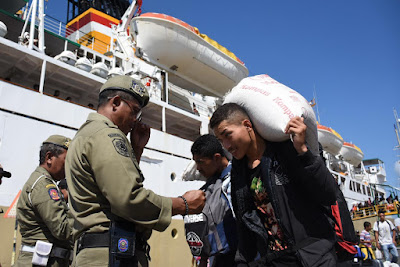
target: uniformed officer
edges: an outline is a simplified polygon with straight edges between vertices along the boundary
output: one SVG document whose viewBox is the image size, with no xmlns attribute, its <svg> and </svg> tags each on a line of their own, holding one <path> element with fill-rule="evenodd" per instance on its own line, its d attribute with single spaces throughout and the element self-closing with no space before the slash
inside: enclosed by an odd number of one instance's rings
<svg viewBox="0 0 400 267">
<path fill-rule="evenodd" d="M 198 213 L 202 210 L 205 200 L 205 195 L 203 191 L 197 190 L 187 192 L 182 196 L 175 198 L 162 197 L 144 188 L 142 183 L 144 178 L 139 167 L 139 162 L 144 148 L 150 138 L 150 130 L 148 126 L 140 122 L 141 109 L 149 102 L 148 92 L 140 82 L 128 76 L 115 76 L 107 81 L 100 89 L 98 109 L 96 113 L 89 114 L 87 121 L 81 126 L 72 142 L 66 160 L 66 174 L 69 191 L 70 207 L 75 220 L 74 228 L 75 252 L 75 266 L 138 266 L 148 266 L 147 259 L 149 248 L 147 242 L 152 230 L 163 231 L 167 228 L 171 221 L 171 216 L 179 214 Z M 131 137 L 130 143 L 126 137 L 129 132 Z"/>
<path fill-rule="evenodd" d="M 60 135 L 53 135 L 43 142 L 40 151 L 40 164 L 31 175 L 23 187 L 17 205 L 17 218 L 22 238 L 20 253 L 17 262 L 15 266 L 33 266 L 32 261 L 34 254 L 38 252 L 35 248 L 37 241 L 42 241 L 47 242 L 46 248 L 52 248 L 46 252 L 41 247 L 38 255 L 45 256 L 40 258 L 42 260 L 49 256 L 47 266 L 69 266 L 69 262 L 72 246 L 72 218 L 69 213 L 68 208 L 55 182 L 65 178 L 64 162 L 71 139 Z"/>
</svg>

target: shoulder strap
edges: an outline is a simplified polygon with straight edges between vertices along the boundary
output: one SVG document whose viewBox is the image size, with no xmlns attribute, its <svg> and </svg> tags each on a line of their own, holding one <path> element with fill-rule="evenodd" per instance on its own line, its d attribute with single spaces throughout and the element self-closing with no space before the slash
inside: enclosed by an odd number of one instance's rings
<svg viewBox="0 0 400 267">
<path fill-rule="evenodd" d="M 30 189 L 28 193 L 28 198 L 31 205 L 33 206 L 33 204 L 31 198 L 31 194 L 35 186 L 39 180 L 43 177 L 47 177 L 47 176 L 43 174 L 44 175 L 39 176 L 35 182 L 33 184 Z M 59 192 L 59 189 L 57 185 L 54 181 L 54 180 L 51 179 L 55 185 Z"/>
</svg>

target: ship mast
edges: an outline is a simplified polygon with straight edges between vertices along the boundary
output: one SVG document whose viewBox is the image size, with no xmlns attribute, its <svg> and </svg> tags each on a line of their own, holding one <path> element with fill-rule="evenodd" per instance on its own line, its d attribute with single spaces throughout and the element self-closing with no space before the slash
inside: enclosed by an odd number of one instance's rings
<svg viewBox="0 0 400 267">
<path fill-rule="evenodd" d="M 397 146 L 396 144 L 395 149 L 400 149 L 400 139 L 399 135 L 400 129 L 400 120 L 399 120 L 397 112 L 395 108 L 393 108 L 394 115 L 395 119 L 394 129 L 396 134 L 397 142 Z"/>
<path fill-rule="evenodd" d="M 129 0 L 68 0 L 68 6 L 67 21 L 74 19 L 74 18 L 90 8 L 93 8 L 113 17 L 117 19 L 121 19 L 121 18 L 130 5 Z"/>
</svg>

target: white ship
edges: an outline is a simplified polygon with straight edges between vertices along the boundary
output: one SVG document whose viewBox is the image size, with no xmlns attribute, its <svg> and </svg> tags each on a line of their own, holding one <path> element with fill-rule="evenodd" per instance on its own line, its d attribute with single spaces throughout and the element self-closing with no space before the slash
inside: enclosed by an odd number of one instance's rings
<svg viewBox="0 0 400 267">
<path fill-rule="evenodd" d="M 209 118 L 215 109 L 217 101 L 243 78 L 248 76 L 248 70 L 235 55 L 188 24 L 180 20 L 163 14 L 147 13 L 140 16 L 135 12 L 141 7 L 134 0 L 119 20 L 93 8 L 80 13 L 66 25 L 44 15 L 44 0 L 33 0 L 30 5 L 21 1 L 1 1 L 0 6 L 0 63 L 0 162 L 4 169 L 12 173 L 12 178 L 4 180 L 0 188 L 0 204 L 5 210 L 14 203 L 19 191 L 39 162 L 39 149 L 41 144 L 50 134 L 61 134 L 72 138 L 91 112 L 95 112 L 99 89 L 109 76 L 119 74 L 130 75 L 143 81 L 150 94 L 150 101 L 143 112 L 143 121 L 151 127 L 151 137 L 143 154 L 140 165 L 145 177 L 144 186 L 163 196 L 179 196 L 188 190 L 201 188 L 204 180 L 184 181 L 184 171 L 189 166 L 187 173 L 194 173 L 190 149 L 193 141 L 202 134 L 208 133 Z M 176 215 L 171 225 L 163 234 L 155 233 L 150 241 L 152 248 L 152 266 L 189 266 L 192 258 L 186 242 L 182 217 Z M 7 262 L 1 262 L 2 266 L 7 266 L 16 258 L 11 256 L 13 241 L 6 238 L 2 241 L 5 248 L 0 254 L 0 259 L 7 258 Z M 11 236 L 15 225 L 2 217 L 2 236 Z M 7 212 L 6 217 L 12 217 L 12 212 Z M 19 242 L 13 250 L 18 251 Z M 192 180 L 194 175 L 185 175 Z"/>
<path fill-rule="evenodd" d="M 164 14 L 148 13 L 138 16 L 136 12 L 140 7 L 134 0 L 120 20 L 95 9 L 90 8 L 76 14 L 67 25 L 44 15 L 44 0 L 33 0 L 29 6 L 24 0 L 0 2 L 0 106 L 0 161 L 4 169 L 12 173 L 12 177 L 0 186 L 0 205 L 6 209 L 14 203 L 19 191 L 39 162 L 39 149 L 42 141 L 52 134 L 61 134 L 72 138 L 91 112 L 95 111 L 99 89 L 109 76 L 119 74 L 130 75 L 144 81 L 150 94 L 150 101 L 143 113 L 143 121 L 151 126 L 151 138 L 143 154 L 140 165 L 146 179 L 144 185 L 158 194 L 169 196 L 177 196 L 188 190 L 199 188 L 205 183 L 195 174 L 190 147 L 195 138 L 208 132 L 209 119 L 223 95 L 242 79 L 248 76 L 248 71 L 244 64 L 231 52 L 183 21 Z M 342 138 L 328 127 L 319 127 L 319 138 L 325 149 L 324 154 L 329 168 L 341 186 L 349 205 L 386 194 L 380 185 L 386 181 L 383 163 L 379 160 L 363 160 L 362 152 L 353 145 L 344 143 Z M 182 217 L 176 216 L 168 229 L 163 234 L 155 233 L 150 241 L 152 248 L 152 266 L 191 266 L 192 262 L 189 249 L 185 241 Z M 8 242 L 0 256 L 2 267 L 11 263 L 13 223 L 5 222 L 10 228 L 2 228 L 10 239 L 5 238 L 2 242 Z"/>
<path fill-rule="evenodd" d="M 322 146 L 324 158 L 326 159 L 326 165 L 337 181 L 344 195 L 350 210 L 354 204 L 362 203 L 364 205 L 368 200 L 373 201 L 376 199 L 386 198 L 385 190 L 383 186 L 386 182 L 386 174 L 384 162 L 378 158 L 372 159 L 364 159 L 364 155 L 361 149 L 354 144 L 344 141 L 340 134 L 331 128 L 318 124 L 318 139 Z"/>
</svg>

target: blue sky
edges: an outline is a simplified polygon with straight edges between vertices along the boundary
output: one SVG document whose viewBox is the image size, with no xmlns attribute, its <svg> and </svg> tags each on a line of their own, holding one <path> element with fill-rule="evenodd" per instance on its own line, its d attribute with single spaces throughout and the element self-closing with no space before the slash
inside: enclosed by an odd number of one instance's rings
<svg viewBox="0 0 400 267">
<path fill-rule="evenodd" d="M 366 158 L 381 158 L 385 163 L 388 181 L 391 185 L 399 186 L 398 177 L 394 170 L 394 162 L 399 159 L 400 151 L 394 151 L 396 140 L 393 126 L 394 122 L 393 107 L 400 111 L 400 1 L 396 0 L 262 0 L 244 1 L 232 0 L 204 1 L 182 0 L 143 0 L 142 12 L 154 12 L 167 14 L 180 19 L 197 28 L 236 54 L 247 66 L 251 75 L 266 73 L 278 81 L 298 91 L 306 98 L 311 100 L 316 89 L 321 124 L 333 128 L 348 142 L 352 142 L 364 152 Z M 66 21 L 66 0 L 49 0 L 46 13 L 63 21 Z"/>
</svg>

